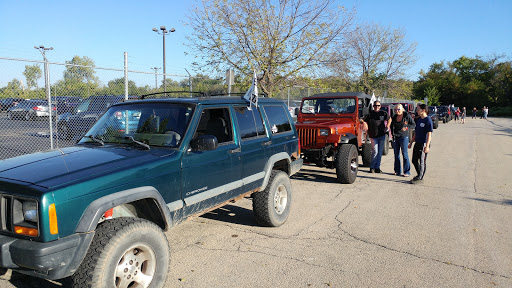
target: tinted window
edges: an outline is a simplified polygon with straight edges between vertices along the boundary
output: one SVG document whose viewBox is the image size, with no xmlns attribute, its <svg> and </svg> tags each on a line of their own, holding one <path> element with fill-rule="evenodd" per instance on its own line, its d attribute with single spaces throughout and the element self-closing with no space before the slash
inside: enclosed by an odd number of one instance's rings
<svg viewBox="0 0 512 288">
<path fill-rule="evenodd" d="M 253 114 L 255 118 L 257 130 L 258 136 L 266 135 L 266 131 L 264 126 L 262 117 L 259 109 L 254 109 L 253 107 Z"/>
<path fill-rule="evenodd" d="M 288 118 L 288 113 L 283 106 L 265 106 L 263 107 L 271 128 L 272 134 L 280 133 L 284 132 L 291 131 L 291 125 Z"/>
<path fill-rule="evenodd" d="M 261 115 L 258 109 L 252 108 L 252 110 L 248 110 L 247 107 L 235 107 L 237 117 L 237 121 L 239 126 L 240 131 L 241 139 L 244 139 L 259 136 L 266 135 L 265 129 Z"/>
<path fill-rule="evenodd" d="M 239 132 L 242 140 L 243 139 L 259 136 L 258 135 L 254 118 L 253 112 L 252 110 L 248 110 L 247 107 L 235 107 L 236 116 L 239 128 Z"/>
</svg>

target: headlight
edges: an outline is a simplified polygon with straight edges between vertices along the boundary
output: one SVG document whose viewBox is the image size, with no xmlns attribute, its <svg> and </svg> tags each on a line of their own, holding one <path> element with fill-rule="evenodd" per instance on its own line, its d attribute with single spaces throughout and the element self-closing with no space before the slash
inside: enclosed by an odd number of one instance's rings
<svg viewBox="0 0 512 288">
<path fill-rule="evenodd" d="M 14 233 L 19 234 L 35 237 L 39 235 L 38 228 L 38 215 L 37 202 L 34 200 L 13 198 L 12 209 L 12 219 L 14 226 Z"/>
<path fill-rule="evenodd" d="M 320 136 L 328 136 L 329 134 L 329 129 L 320 129 Z"/>
</svg>

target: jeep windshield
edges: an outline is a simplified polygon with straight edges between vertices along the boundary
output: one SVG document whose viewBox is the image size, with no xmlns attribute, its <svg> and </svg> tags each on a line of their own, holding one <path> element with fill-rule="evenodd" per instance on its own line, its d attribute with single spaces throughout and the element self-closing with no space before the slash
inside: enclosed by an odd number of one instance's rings
<svg viewBox="0 0 512 288">
<path fill-rule="evenodd" d="M 194 106 L 185 104 L 154 102 L 141 103 L 133 102 L 133 103 L 111 107 L 84 136 L 78 144 L 90 143 L 91 144 L 100 143 L 123 144 L 132 145 L 143 148 L 147 148 L 147 145 L 175 148 L 179 146 L 184 136 L 193 114 Z"/>
<path fill-rule="evenodd" d="M 304 99 L 301 108 L 301 113 L 310 114 L 353 114 L 356 110 L 356 99 L 354 98 L 307 98 L 309 99 Z"/>
</svg>

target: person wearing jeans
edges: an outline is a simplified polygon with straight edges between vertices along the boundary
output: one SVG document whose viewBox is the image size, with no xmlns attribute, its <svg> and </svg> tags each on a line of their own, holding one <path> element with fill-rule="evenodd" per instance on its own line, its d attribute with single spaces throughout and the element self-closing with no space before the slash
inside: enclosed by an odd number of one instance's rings
<svg viewBox="0 0 512 288">
<path fill-rule="evenodd" d="M 380 168 L 382 154 L 385 143 L 385 136 L 388 132 L 391 124 L 391 120 L 387 112 L 380 110 L 381 105 L 380 101 L 375 101 L 373 105 L 373 110 L 361 120 L 363 124 L 363 130 L 368 132 L 371 141 L 372 151 L 370 169 L 370 173 L 380 173 L 382 172 Z"/>
<path fill-rule="evenodd" d="M 430 145 L 432 136 L 433 128 L 433 124 L 431 119 L 428 115 L 428 108 L 425 104 L 421 104 L 417 106 L 416 112 L 419 117 L 416 121 L 415 136 L 410 142 L 408 147 L 411 148 L 412 146 L 412 142 L 415 142 L 413 149 L 413 157 L 412 162 L 418 175 L 411 180 L 411 184 L 418 184 L 423 182 L 424 177 L 426 170 L 426 162 L 427 156 L 430 150 Z"/>
<path fill-rule="evenodd" d="M 393 136 L 394 164 L 394 169 L 395 175 L 407 177 L 410 176 L 410 165 L 408 153 L 409 135 L 409 131 L 415 124 L 414 120 L 411 115 L 406 112 L 401 104 L 397 104 L 395 108 L 395 113 L 392 118 L 392 122 L 390 128 Z M 403 161 L 403 175 L 402 170 L 400 156 L 400 150 L 402 155 Z"/>
</svg>

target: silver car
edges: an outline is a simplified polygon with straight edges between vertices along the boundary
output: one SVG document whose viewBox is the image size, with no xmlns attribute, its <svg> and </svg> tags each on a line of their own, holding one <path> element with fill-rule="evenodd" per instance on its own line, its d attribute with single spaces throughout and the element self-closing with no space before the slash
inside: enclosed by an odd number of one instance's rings
<svg viewBox="0 0 512 288">
<path fill-rule="evenodd" d="M 7 118 L 12 120 L 17 119 L 33 120 L 39 117 L 47 117 L 50 115 L 48 102 L 43 100 L 26 100 L 21 102 L 17 105 L 8 109 L 7 114 Z"/>
</svg>

